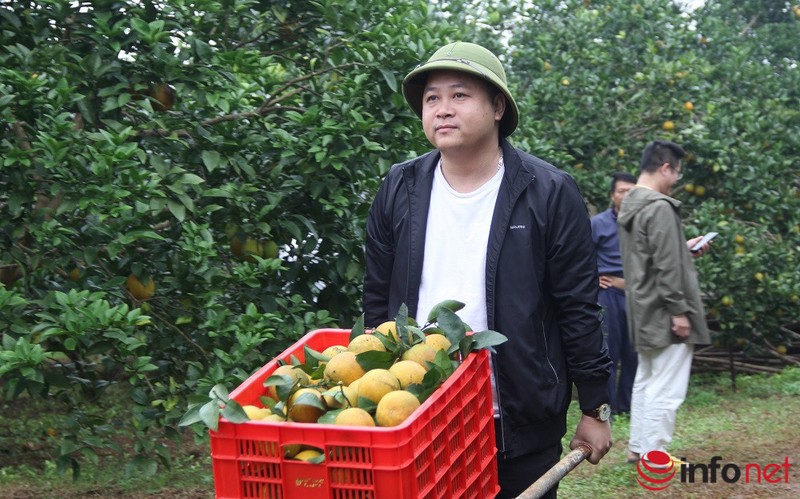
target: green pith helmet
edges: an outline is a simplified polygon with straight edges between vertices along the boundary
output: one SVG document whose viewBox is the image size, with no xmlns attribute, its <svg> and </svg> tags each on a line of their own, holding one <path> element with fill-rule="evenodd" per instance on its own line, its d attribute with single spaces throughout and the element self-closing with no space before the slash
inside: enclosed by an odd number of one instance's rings
<svg viewBox="0 0 800 499">
<path fill-rule="evenodd" d="M 428 72 L 436 70 L 448 70 L 464 72 L 480 77 L 490 82 L 506 96 L 507 106 L 499 125 L 500 136 L 507 137 L 517 128 L 519 111 L 516 102 L 508 90 L 505 72 L 499 59 L 490 51 L 479 45 L 466 42 L 453 42 L 439 49 L 424 63 L 419 65 L 406 76 L 403 81 L 403 93 L 406 100 L 417 115 L 422 117 L 422 97 Z"/>
</svg>

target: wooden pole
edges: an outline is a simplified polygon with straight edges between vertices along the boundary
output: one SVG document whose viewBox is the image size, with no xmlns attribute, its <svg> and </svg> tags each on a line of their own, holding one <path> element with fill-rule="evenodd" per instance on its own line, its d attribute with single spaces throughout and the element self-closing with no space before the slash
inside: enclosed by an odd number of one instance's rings
<svg viewBox="0 0 800 499">
<path fill-rule="evenodd" d="M 516 498 L 519 499 L 537 499 L 541 497 L 573 469 L 591 454 L 592 450 L 590 446 L 582 443 L 563 458 Z"/>
</svg>

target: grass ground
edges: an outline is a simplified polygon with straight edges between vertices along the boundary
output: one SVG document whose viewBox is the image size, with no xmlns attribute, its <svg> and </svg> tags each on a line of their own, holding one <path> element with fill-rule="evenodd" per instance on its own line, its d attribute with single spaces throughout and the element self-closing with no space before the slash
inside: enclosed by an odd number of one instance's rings
<svg viewBox="0 0 800 499">
<path fill-rule="evenodd" d="M 589 499 L 612 498 L 755 498 L 786 499 L 800 497 L 800 425 L 796 422 L 800 411 L 800 368 L 791 368 L 778 375 L 738 376 L 736 393 L 731 389 L 730 380 L 723 375 L 693 375 L 688 398 L 679 412 L 676 433 L 670 452 L 696 464 L 708 463 L 713 456 L 720 456 L 721 465 L 755 463 L 762 467 L 788 459 L 790 466 L 788 475 L 774 475 L 780 483 L 744 483 L 744 477 L 737 484 L 715 483 L 681 483 L 676 476 L 665 490 L 654 492 L 645 490 L 636 482 L 636 466 L 625 462 L 629 419 L 623 416 L 615 418 L 613 426 L 614 447 L 597 467 L 583 462 L 560 483 L 559 496 L 565 498 Z M 25 403 L 0 403 L 0 495 L 3 499 L 90 498 L 110 497 L 128 499 L 151 498 L 213 498 L 214 488 L 207 442 L 196 442 L 189 435 L 180 443 L 172 446 L 173 465 L 148 478 L 125 472 L 127 460 L 113 453 L 101 454 L 97 466 L 85 462 L 79 481 L 73 482 L 68 475 L 58 475 L 52 460 L 57 453 L 54 438 L 50 436 L 60 409 L 51 403 L 32 400 Z M 573 403 L 569 416 L 571 429 L 577 423 L 579 412 Z M 564 441 L 566 446 L 571 435 L 567 434 Z"/>
<path fill-rule="evenodd" d="M 649 491 L 638 485 L 636 465 L 626 463 L 629 417 L 615 417 L 613 428 L 614 446 L 597 466 L 583 462 L 561 482 L 558 496 L 568 498 L 705 498 L 713 499 L 732 498 L 757 498 L 786 499 L 800 497 L 800 426 L 796 423 L 800 408 L 800 368 L 792 368 L 773 376 L 737 376 L 737 391 L 733 392 L 729 378 L 723 375 L 693 375 L 687 400 L 679 411 L 674 439 L 669 450 L 672 455 L 684 458 L 691 464 L 708 464 L 713 456 L 720 456 L 720 465 L 737 464 L 743 471 L 745 463 L 755 463 L 764 468 L 771 464 L 784 464 L 787 458 L 790 465 L 788 475 L 775 473 L 772 478 L 776 483 L 769 483 L 762 477 L 761 483 L 755 483 L 755 475 L 751 474 L 751 483 L 745 483 L 744 474 L 737 483 L 727 484 L 718 474 L 716 483 L 702 483 L 702 471 L 695 471 L 696 483 L 682 483 L 677 473 L 663 491 Z M 573 403 L 570 414 L 572 428 L 576 424 L 579 414 Z M 732 467 L 728 476 L 734 477 Z"/>
</svg>

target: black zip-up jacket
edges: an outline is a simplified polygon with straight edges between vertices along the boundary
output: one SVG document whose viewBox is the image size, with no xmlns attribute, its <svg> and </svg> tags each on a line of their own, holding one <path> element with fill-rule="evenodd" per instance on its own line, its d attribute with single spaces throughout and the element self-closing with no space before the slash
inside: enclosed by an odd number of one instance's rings
<svg viewBox="0 0 800 499">
<path fill-rule="evenodd" d="M 566 432 L 566 413 L 570 402 L 573 382 L 577 387 L 581 410 L 591 410 L 608 401 L 607 382 L 611 364 L 602 334 L 597 300 L 598 278 L 588 210 L 572 177 L 542 160 L 517 149 L 501 139 L 505 171 L 494 210 L 488 243 L 485 280 L 488 327 L 505 335 L 509 341 L 496 347 L 493 364 L 499 402 L 501 433 L 497 446 L 503 457 L 510 458 L 557 445 Z M 367 327 L 395 318 L 401 304 L 406 303 L 410 317 L 416 316 L 433 174 L 440 156 L 437 150 L 390 168 L 371 206 L 367 224 L 366 269 L 363 305 Z"/>
</svg>

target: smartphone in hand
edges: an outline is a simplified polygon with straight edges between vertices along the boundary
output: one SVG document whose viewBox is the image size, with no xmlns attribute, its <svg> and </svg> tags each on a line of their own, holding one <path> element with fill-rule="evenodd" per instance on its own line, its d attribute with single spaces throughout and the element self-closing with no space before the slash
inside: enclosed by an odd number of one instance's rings
<svg viewBox="0 0 800 499">
<path fill-rule="evenodd" d="M 689 250 L 693 253 L 699 252 L 702 247 L 719 234 L 716 232 L 709 232 L 698 242 Z"/>
</svg>

